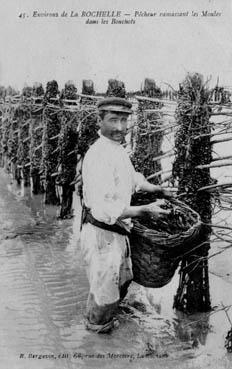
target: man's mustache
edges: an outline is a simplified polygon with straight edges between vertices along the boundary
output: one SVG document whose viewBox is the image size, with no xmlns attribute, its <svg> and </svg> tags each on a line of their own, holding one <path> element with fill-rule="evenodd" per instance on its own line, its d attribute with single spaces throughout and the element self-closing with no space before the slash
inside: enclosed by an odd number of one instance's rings
<svg viewBox="0 0 232 369">
<path fill-rule="evenodd" d="M 126 130 L 118 131 L 117 129 L 117 131 L 113 131 L 114 134 L 124 134 L 128 131 Z"/>
</svg>

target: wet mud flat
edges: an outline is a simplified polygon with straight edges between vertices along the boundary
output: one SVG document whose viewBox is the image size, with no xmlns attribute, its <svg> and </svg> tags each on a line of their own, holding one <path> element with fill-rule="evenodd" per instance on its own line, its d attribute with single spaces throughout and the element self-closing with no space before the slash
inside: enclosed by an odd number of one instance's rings
<svg viewBox="0 0 232 369">
<path fill-rule="evenodd" d="M 11 183 L 10 177 L 0 169 L 0 294 L 1 298 L 0 311 L 0 346 L 1 368 L 5 369 L 96 368 L 167 368 L 193 369 L 204 368 L 227 369 L 232 368 L 232 355 L 226 353 L 224 346 L 225 336 L 230 327 L 225 313 L 222 307 L 222 303 L 227 306 L 232 304 L 232 253 L 231 248 L 210 260 L 210 285 L 213 310 L 209 313 L 186 316 L 172 309 L 173 299 L 178 283 L 178 272 L 168 285 L 160 289 L 146 289 L 135 284 L 131 286 L 127 299 L 120 309 L 118 316 L 121 325 L 110 334 L 100 335 L 86 331 L 83 324 L 83 317 L 88 290 L 88 284 L 80 253 L 79 234 L 80 208 L 77 196 L 75 200 L 75 218 L 61 221 L 56 219 L 56 208 L 45 206 L 41 196 L 30 196 L 30 189 L 22 189 Z M 215 246 L 212 252 L 218 251 Z M 218 250 L 223 245 L 217 245 Z"/>
</svg>

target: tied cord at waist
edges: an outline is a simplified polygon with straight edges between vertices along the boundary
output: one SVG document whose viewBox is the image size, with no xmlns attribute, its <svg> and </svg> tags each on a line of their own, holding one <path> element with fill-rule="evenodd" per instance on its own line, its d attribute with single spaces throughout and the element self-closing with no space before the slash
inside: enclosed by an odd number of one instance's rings
<svg viewBox="0 0 232 369">
<path fill-rule="evenodd" d="M 85 206 L 83 206 L 82 209 L 82 224 L 89 223 L 97 227 L 113 232 L 115 232 L 122 235 L 126 235 L 126 236 L 130 235 L 130 231 L 128 230 L 122 225 L 121 225 L 118 220 L 115 224 L 110 225 L 103 222 L 99 221 L 93 217 L 90 211 L 90 209 Z"/>
</svg>

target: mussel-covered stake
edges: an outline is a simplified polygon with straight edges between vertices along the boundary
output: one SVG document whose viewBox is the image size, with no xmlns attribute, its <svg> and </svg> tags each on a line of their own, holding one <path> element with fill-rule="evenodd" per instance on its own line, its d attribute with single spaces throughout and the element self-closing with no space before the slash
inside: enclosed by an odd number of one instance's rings
<svg viewBox="0 0 232 369">
<path fill-rule="evenodd" d="M 96 106 L 98 99 L 94 97 L 95 94 L 93 82 L 89 80 L 84 80 L 82 90 L 83 95 L 87 95 L 81 97 L 80 104 L 80 109 L 78 117 L 78 129 L 77 127 L 78 135 L 78 141 L 77 154 L 81 159 L 79 167 L 80 167 L 80 174 L 81 172 L 81 164 L 84 157 L 86 153 L 89 148 L 96 140 L 99 136 L 98 135 L 99 126 L 98 125 L 98 118 Z M 79 189 L 79 193 L 82 199 L 82 185 L 80 182 Z"/>
<path fill-rule="evenodd" d="M 106 94 L 106 95 L 110 97 L 112 96 L 124 98 L 126 97 L 126 93 L 125 86 L 124 82 L 116 80 L 117 79 L 109 79 L 108 82 L 108 88 Z"/>
<path fill-rule="evenodd" d="M 158 130 L 163 126 L 156 111 L 162 107 L 162 103 L 141 99 L 138 97 L 137 120 L 137 125 L 133 135 L 133 147 L 132 162 L 136 170 L 144 174 L 145 178 L 154 173 L 161 171 L 161 160 L 154 161 L 154 157 L 158 156 L 162 154 L 161 148 L 163 137 L 163 132 Z M 154 83 L 150 86 L 147 82 L 151 80 L 145 79 L 144 86 L 145 90 L 142 91 L 143 95 L 160 97 L 161 90 L 157 87 L 154 90 Z M 160 175 L 153 178 L 150 182 L 157 184 L 160 180 Z M 153 90 L 149 91 L 149 86 Z"/>
<path fill-rule="evenodd" d="M 43 114 L 42 109 L 37 112 L 32 112 L 32 116 L 31 123 L 29 128 L 30 146 L 29 150 L 30 170 L 30 175 L 32 182 L 31 181 L 32 189 L 32 193 L 35 194 L 43 193 L 45 191 L 41 185 L 40 176 L 40 166 L 42 158 L 42 147 L 43 125 Z"/>
<path fill-rule="evenodd" d="M 7 106 L 4 110 L 3 115 L 1 119 L 1 152 L 2 164 L 5 169 L 5 170 L 9 171 L 9 167 L 8 148 L 8 141 L 10 133 L 11 127 L 11 122 L 12 118 L 13 110 L 10 106 Z"/>
<path fill-rule="evenodd" d="M 19 124 L 18 128 L 19 130 L 18 139 L 17 162 L 17 164 L 20 169 L 22 178 L 23 178 L 25 187 L 30 185 L 30 174 L 29 151 L 29 127 L 31 123 L 31 111 L 29 106 L 23 104 L 19 106 L 18 113 Z"/>
<path fill-rule="evenodd" d="M 211 217 L 211 200 L 209 192 L 197 191 L 202 187 L 212 184 L 209 168 L 201 169 L 196 168 L 198 165 L 209 164 L 212 159 L 210 135 L 203 135 L 210 133 L 210 124 L 209 120 L 211 111 L 208 103 L 211 95 L 211 93 L 204 82 L 202 76 L 198 74 L 188 75 L 180 86 L 177 103 L 176 118 L 179 125 L 175 138 L 175 152 L 176 156 L 173 168 L 173 175 L 178 181 L 178 190 L 181 200 L 185 201 L 192 208 L 200 214 L 201 218 L 204 223 L 210 223 Z M 199 243 L 199 247 L 195 247 L 194 251 L 186 255 L 181 262 L 179 287 L 174 302 L 174 307 L 187 313 L 191 313 L 199 311 L 208 311 L 210 308 L 210 299 L 208 273 L 208 263 L 207 259 L 208 251 L 210 246 L 209 242 L 210 228 L 205 226 L 202 230 Z M 198 136 L 198 140 L 194 138 Z"/>
<path fill-rule="evenodd" d="M 21 109 L 17 107 L 14 111 L 13 114 L 11 118 L 11 122 L 9 135 L 8 142 L 8 156 L 10 160 L 11 166 L 10 164 L 10 169 L 12 176 L 12 178 L 16 180 L 19 184 L 21 179 L 20 174 L 20 172 L 17 166 L 17 154 L 19 139 L 19 124 L 18 109 Z"/>
<path fill-rule="evenodd" d="M 228 352 L 231 353 L 232 353 L 232 328 L 228 331 L 225 341 L 225 346 Z"/>
<path fill-rule="evenodd" d="M 76 171 L 77 159 L 78 131 L 77 133 L 78 119 L 78 111 L 62 111 L 58 116 L 60 123 L 61 127 L 58 142 L 59 153 L 58 154 L 58 174 L 56 177 L 56 184 L 59 188 L 60 200 L 60 207 L 58 216 L 62 219 L 72 216 L 72 208 L 73 192 L 75 189 L 74 183 Z M 70 82 L 67 82 L 64 89 L 62 93 L 64 99 L 72 100 L 76 100 L 77 96 L 77 90 L 74 84 Z"/>
<path fill-rule="evenodd" d="M 43 120 L 43 125 L 42 150 L 42 160 L 40 168 L 40 172 L 41 176 L 42 184 L 45 189 L 45 203 L 50 204 L 57 205 L 59 201 L 56 191 L 55 182 L 55 177 L 52 175 L 57 171 L 58 155 L 59 150 L 58 145 L 58 137 L 60 130 L 60 121 L 58 118 L 58 110 L 54 110 L 52 106 L 48 106 L 51 104 L 53 105 L 58 103 L 56 99 L 59 95 L 58 85 L 56 81 L 51 81 L 47 83 L 45 98 L 45 103 L 48 104 L 44 109 Z"/>
</svg>

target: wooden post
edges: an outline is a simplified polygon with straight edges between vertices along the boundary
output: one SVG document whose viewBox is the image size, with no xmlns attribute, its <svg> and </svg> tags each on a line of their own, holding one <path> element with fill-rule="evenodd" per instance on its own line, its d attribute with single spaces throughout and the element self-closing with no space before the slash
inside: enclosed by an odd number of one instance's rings
<svg viewBox="0 0 232 369">
<path fill-rule="evenodd" d="M 159 114 L 151 110 L 159 110 L 162 106 L 162 102 L 150 101 L 153 99 L 145 99 L 144 96 L 160 97 L 161 92 L 156 86 L 156 95 L 154 95 L 154 83 L 152 84 L 150 92 L 148 82 L 153 80 L 145 79 L 144 85 L 146 89 L 143 94 L 143 98 L 136 97 L 138 101 L 137 116 L 137 125 L 135 133 L 132 161 L 136 170 L 143 173 L 145 177 L 161 171 L 161 161 L 159 160 L 154 161 L 153 158 L 162 154 L 161 148 L 163 137 L 163 132 L 158 130 L 163 126 L 159 119 Z M 161 179 L 161 174 L 152 178 L 151 182 L 155 184 L 159 183 Z M 158 132 L 151 132 L 156 130 Z"/>
<path fill-rule="evenodd" d="M 83 196 L 82 187 L 81 172 L 83 159 L 87 151 L 90 147 L 98 138 L 98 132 L 99 128 L 98 123 L 98 117 L 96 105 L 100 97 L 94 96 L 94 87 L 92 83 L 92 90 L 90 87 L 88 90 L 84 89 L 84 83 L 82 92 L 86 92 L 86 95 L 82 94 L 80 102 L 80 110 L 78 118 L 79 122 L 78 123 L 78 143 L 77 147 L 78 161 L 79 173 L 76 174 L 80 176 L 78 188 L 78 192 L 80 197 L 81 204 L 82 204 Z"/>
<path fill-rule="evenodd" d="M 56 177 L 56 184 L 63 189 L 59 191 L 60 197 L 60 205 L 58 217 L 62 219 L 72 217 L 72 206 L 73 192 L 75 189 L 74 185 L 71 184 L 75 177 L 76 172 L 77 158 L 78 132 L 77 133 L 78 120 L 78 116 L 77 112 L 64 111 L 60 116 L 61 128 L 60 134 L 58 142 L 58 147 L 60 148 L 58 158 L 58 174 Z"/>
<path fill-rule="evenodd" d="M 10 171 L 12 179 L 15 180 L 19 181 L 17 169 L 17 152 L 19 140 L 19 131 L 18 126 L 19 128 L 19 122 L 17 118 L 17 111 L 18 107 L 14 108 L 12 113 L 10 125 L 10 129 L 8 143 L 8 154 L 10 161 Z"/>
<path fill-rule="evenodd" d="M 60 201 L 60 207 L 58 217 L 63 219 L 72 216 L 72 211 L 73 193 L 75 189 L 74 181 L 75 183 L 77 160 L 77 154 L 83 158 L 86 152 L 90 146 L 98 137 L 97 133 L 98 129 L 97 123 L 96 106 L 97 99 L 95 98 L 95 94 L 93 81 L 89 80 L 83 80 L 82 87 L 82 92 L 80 102 L 80 109 L 72 112 L 63 112 L 61 119 L 61 130 L 58 145 L 60 148 L 58 162 L 58 174 L 56 177 L 56 183 L 59 187 Z"/>
<path fill-rule="evenodd" d="M 60 131 L 60 122 L 57 116 L 58 112 L 49 107 L 44 110 L 43 122 L 44 126 L 42 140 L 42 160 L 40 168 L 41 180 L 41 185 L 44 186 L 45 192 L 45 204 L 55 205 L 59 205 L 59 200 L 57 196 L 55 184 L 55 178 L 51 175 L 56 172 L 58 161 L 58 150 L 59 152 L 58 143 L 58 136 L 56 140 L 50 140 L 50 138 L 57 135 Z"/>
<path fill-rule="evenodd" d="M 188 75 L 180 86 L 178 95 L 176 115 L 179 126 L 175 139 L 175 145 L 176 157 L 173 168 L 173 177 L 179 180 L 178 193 L 186 193 L 181 199 L 191 206 L 194 210 L 198 212 L 205 223 L 211 223 L 211 197 L 210 192 L 198 191 L 199 188 L 212 184 L 209 168 L 200 169 L 196 168 L 199 165 L 210 164 L 212 157 L 210 139 L 210 135 L 206 135 L 196 140 L 193 137 L 210 133 L 210 127 L 209 123 L 210 113 L 209 104 L 210 92 L 204 84 L 202 76 L 198 74 Z M 187 313 L 192 313 L 200 311 L 208 311 L 210 308 L 210 299 L 208 273 L 208 262 L 207 258 L 210 245 L 209 241 L 210 229 L 207 227 L 203 227 L 198 244 L 200 247 L 194 249 L 194 251 L 183 258 L 180 269 L 180 275 L 179 286 L 174 301 L 174 308 Z"/>
<path fill-rule="evenodd" d="M 12 107 L 10 106 L 6 108 L 5 107 L 3 115 L 1 119 L 2 120 L 1 131 L 1 149 L 2 161 L 2 165 L 5 171 L 9 173 L 10 170 L 9 165 L 9 154 L 8 145 L 10 132 L 12 117 Z"/>
<path fill-rule="evenodd" d="M 60 205 L 58 213 L 58 217 L 62 219 L 72 217 L 72 208 L 73 192 L 76 188 L 71 184 L 75 177 L 77 160 L 77 152 L 78 131 L 77 133 L 78 120 L 77 99 L 77 89 L 73 82 L 70 81 L 65 84 L 65 88 L 61 91 L 63 96 L 66 108 L 58 116 L 60 123 L 60 131 L 58 139 L 58 146 L 59 150 L 58 153 L 57 168 L 58 170 L 55 176 L 55 181 L 59 198 Z M 68 106 L 70 110 L 66 110 Z"/>
<path fill-rule="evenodd" d="M 116 80 L 117 79 L 109 79 L 108 82 L 108 88 L 106 94 L 108 97 L 113 96 L 118 97 L 125 98 L 126 94 L 125 86 L 124 82 Z"/>
<path fill-rule="evenodd" d="M 43 114 L 41 110 L 39 113 L 32 113 L 32 117 L 31 124 L 29 130 L 30 141 L 29 156 L 30 166 L 31 188 L 31 192 L 34 194 L 39 194 L 44 192 L 42 185 L 41 187 L 40 174 L 40 166 L 42 159 L 42 147 L 41 142 L 42 144 L 43 128 L 43 120 L 42 118 Z"/>
<path fill-rule="evenodd" d="M 25 105 L 20 105 L 17 110 L 18 127 L 19 131 L 18 136 L 18 140 L 17 161 L 17 165 L 21 167 L 21 176 L 23 180 L 24 184 L 24 186 L 29 186 L 30 184 L 30 166 L 27 165 L 29 161 L 29 128 L 31 121 L 30 107 Z"/>
</svg>

